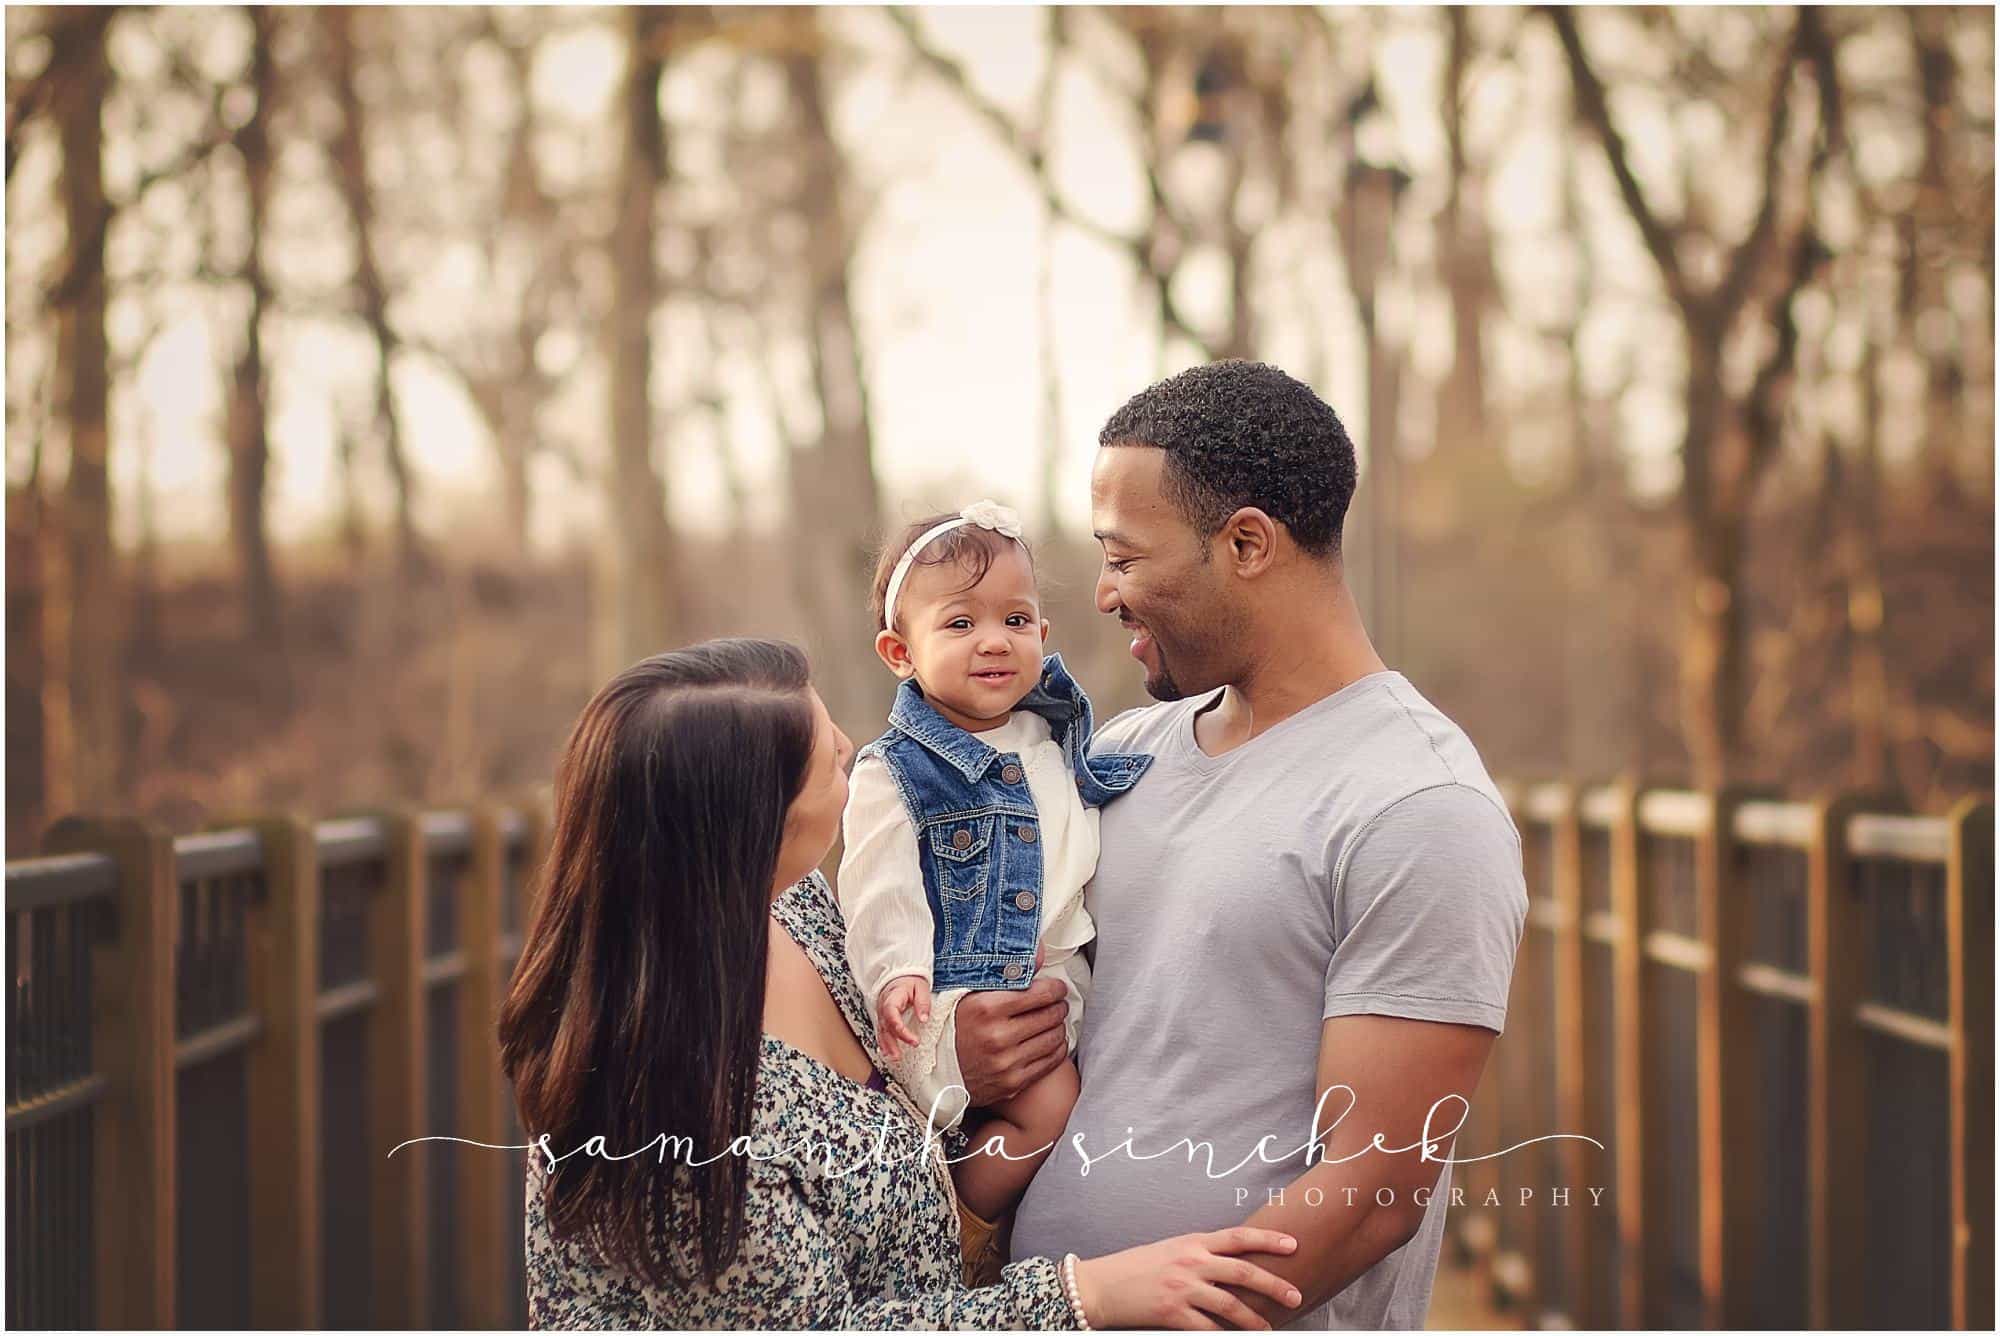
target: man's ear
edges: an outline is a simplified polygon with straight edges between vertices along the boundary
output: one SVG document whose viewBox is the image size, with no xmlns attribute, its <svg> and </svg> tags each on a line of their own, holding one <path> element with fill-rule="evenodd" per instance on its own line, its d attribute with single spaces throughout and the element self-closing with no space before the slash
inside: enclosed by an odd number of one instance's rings
<svg viewBox="0 0 2000 1336">
<path fill-rule="evenodd" d="M 1267 513 L 1256 507 L 1243 507 L 1230 516 L 1221 532 L 1227 554 L 1238 575 L 1254 578 L 1269 569 L 1277 556 L 1278 526 Z"/>
<path fill-rule="evenodd" d="M 878 633 L 873 647 L 884 664 L 900 678 L 908 678 L 915 670 L 907 642 L 897 633 L 886 629 Z"/>
</svg>

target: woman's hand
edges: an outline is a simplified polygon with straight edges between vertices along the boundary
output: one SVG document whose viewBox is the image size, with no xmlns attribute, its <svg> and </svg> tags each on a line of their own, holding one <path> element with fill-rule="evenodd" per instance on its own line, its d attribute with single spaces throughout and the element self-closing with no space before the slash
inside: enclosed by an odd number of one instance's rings
<svg viewBox="0 0 2000 1336">
<path fill-rule="evenodd" d="M 1269 1323 L 1222 1286 L 1228 1285 L 1258 1292 L 1296 1309 L 1303 1297 L 1289 1281 L 1235 1255 L 1245 1253 L 1292 1254 L 1298 1245 L 1292 1236 L 1268 1229 L 1239 1226 L 1217 1231 L 1184 1235 L 1093 1259 L 1079 1260 L 1075 1268 L 1076 1283 L 1086 1316 L 1092 1328 L 1269 1329 Z"/>
<path fill-rule="evenodd" d="M 878 1000 L 877 1034 L 884 1056 L 892 1060 L 899 1058 L 901 1053 L 899 1042 L 915 1048 L 919 1037 L 904 1019 L 904 1012 L 914 1010 L 917 1024 L 928 1024 L 931 1011 L 931 993 L 928 981 L 919 975 L 903 975 L 891 980 L 884 988 Z"/>
</svg>

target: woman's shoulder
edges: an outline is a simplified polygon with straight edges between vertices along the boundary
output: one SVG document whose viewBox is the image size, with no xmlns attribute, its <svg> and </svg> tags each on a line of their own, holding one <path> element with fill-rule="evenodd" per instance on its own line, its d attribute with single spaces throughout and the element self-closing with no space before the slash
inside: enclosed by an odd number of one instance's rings
<svg viewBox="0 0 2000 1336">
<path fill-rule="evenodd" d="M 799 944 L 811 954 L 815 945 L 845 941 L 845 926 L 832 885 L 821 871 L 815 869 L 773 900 L 772 911 Z"/>
</svg>

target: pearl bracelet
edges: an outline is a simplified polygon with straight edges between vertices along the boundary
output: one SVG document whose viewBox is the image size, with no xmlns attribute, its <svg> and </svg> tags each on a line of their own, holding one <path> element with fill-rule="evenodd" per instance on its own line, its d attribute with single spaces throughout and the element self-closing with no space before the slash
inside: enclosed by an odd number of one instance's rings
<svg viewBox="0 0 2000 1336">
<path fill-rule="evenodd" d="M 1087 1318 L 1076 1280 L 1075 1270 L 1078 1259 L 1076 1254 L 1070 1253 L 1064 1256 L 1061 1265 L 1061 1277 L 1064 1291 L 1079 1330 L 1086 1331 L 1093 1330 Z"/>
</svg>

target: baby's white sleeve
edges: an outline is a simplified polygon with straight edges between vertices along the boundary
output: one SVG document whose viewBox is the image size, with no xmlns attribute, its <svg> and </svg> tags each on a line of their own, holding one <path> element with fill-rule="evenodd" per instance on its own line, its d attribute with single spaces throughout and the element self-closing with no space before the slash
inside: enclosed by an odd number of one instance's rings
<svg viewBox="0 0 2000 1336">
<path fill-rule="evenodd" d="M 1044 971 L 1061 979 L 1066 989 L 1066 1033 L 1069 1050 L 1074 1053 L 1079 1036 L 1082 1009 L 1091 987 L 1090 964 L 1080 950 L 1072 950 L 1061 954 L 1056 959 L 1045 964 Z"/>
<path fill-rule="evenodd" d="M 844 849 L 835 890 L 846 926 L 847 957 L 857 983 L 872 1012 L 882 988 L 893 978 L 910 973 L 931 981 L 933 927 L 913 825 L 887 766 L 875 756 L 857 760 L 851 775 L 849 800 L 843 816 Z"/>
</svg>

